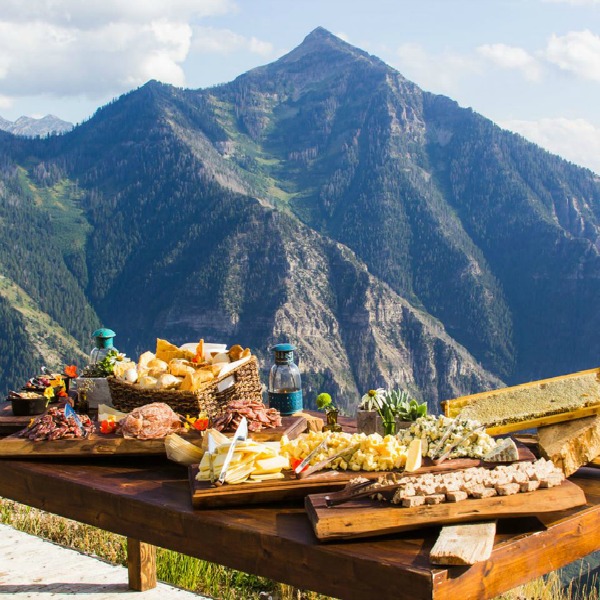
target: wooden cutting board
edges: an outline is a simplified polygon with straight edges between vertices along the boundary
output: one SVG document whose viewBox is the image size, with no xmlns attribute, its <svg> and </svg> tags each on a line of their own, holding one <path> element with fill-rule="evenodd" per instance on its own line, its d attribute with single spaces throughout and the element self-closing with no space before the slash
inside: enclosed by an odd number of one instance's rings
<svg viewBox="0 0 600 600">
<path fill-rule="evenodd" d="M 165 455 L 164 438 L 151 440 L 127 439 L 115 434 L 104 434 L 94 433 L 85 439 L 68 439 L 49 441 L 45 440 L 36 441 L 20 438 L 15 433 L 0 440 L 0 457 L 39 458 L 60 456 L 65 457 L 100 456 L 115 455 Z M 201 446 L 202 438 L 196 434 L 190 434 L 181 436 L 196 445 Z"/>
<path fill-rule="evenodd" d="M 116 434 L 106 434 L 94 433 L 85 439 L 71 439 L 48 441 L 34 441 L 18 437 L 16 433 L 0 439 L 0 457 L 51 457 L 62 456 L 67 457 L 121 455 L 165 455 L 164 439 L 148 440 L 128 439 Z M 260 441 L 268 441 L 279 440 L 284 433 L 292 439 L 306 429 L 306 419 L 302 417 L 284 417 L 282 427 L 262 431 L 251 434 L 251 438 Z M 198 433 L 193 432 L 188 434 L 180 434 L 185 439 L 198 446 L 202 444 L 202 439 Z"/>
<path fill-rule="evenodd" d="M 190 466 L 189 471 L 191 496 L 193 508 L 210 508 L 278 502 L 304 499 L 307 495 L 331 492 L 342 489 L 352 478 L 363 477 L 374 479 L 386 475 L 386 472 L 346 471 L 324 470 L 301 479 L 296 479 L 289 470 L 285 472 L 285 479 L 252 483 L 246 483 L 231 485 L 213 486 L 207 481 L 198 481 L 194 478 L 198 472 L 197 466 Z M 424 459 L 424 466 L 413 473 L 416 475 L 429 472 L 438 473 L 483 466 L 495 467 L 499 463 L 486 463 L 478 459 L 449 459 L 436 466 L 428 459 Z M 519 446 L 519 461 L 535 460 L 533 453 L 525 446 Z"/>
<path fill-rule="evenodd" d="M 559 511 L 586 504 L 584 492 L 575 484 L 566 479 L 560 486 L 507 496 L 498 496 L 482 499 L 468 499 L 460 502 L 405 508 L 374 500 L 366 499 L 354 500 L 338 506 L 327 507 L 325 501 L 326 494 L 309 495 L 305 500 L 305 506 L 316 536 L 320 541 L 377 536 L 417 529 L 428 526 L 437 526 L 502 518 L 534 516 L 540 513 Z"/>
</svg>

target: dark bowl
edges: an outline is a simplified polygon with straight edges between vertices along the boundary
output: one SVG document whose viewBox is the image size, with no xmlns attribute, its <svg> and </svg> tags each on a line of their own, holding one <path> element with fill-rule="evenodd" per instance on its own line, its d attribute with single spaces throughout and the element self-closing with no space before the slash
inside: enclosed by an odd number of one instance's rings
<svg viewBox="0 0 600 600">
<path fill-rule="evenodd" d="M 44 396 L 40 398 L 31 399 L 11 398 L 12 410 L 14 416 L 32 416 L 42 414 L 46 411 L 47 405 L 47 400 Z"/>
</svg>

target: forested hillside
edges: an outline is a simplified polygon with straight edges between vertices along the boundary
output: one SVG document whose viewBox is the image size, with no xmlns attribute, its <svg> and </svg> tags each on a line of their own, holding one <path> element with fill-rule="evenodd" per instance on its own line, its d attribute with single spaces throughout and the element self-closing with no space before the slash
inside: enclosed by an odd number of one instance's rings
<svg viewBox="0 0 600 600">
<path fill-rule="evenodd" d="M 600 353 L 594 298 L 599 298 L 599 261 L 600 183 L 595 175 L 547 153 L 445 97 L 425 93 L 386 64 L 319 28 L 291 53 L 228 84 L 204 90 L 184 90 L 152 82 L 106 106 L 72 132 L 42 140 L 28 140 L 0 133 L 1 270 L 7 282 L 21 290 L 75 345 L 81 344 L 100 321 L 118 331 L 117 346 L 131 355 L 152 346 L 157 335 L 181 343 L 202 338 L 250 345 L 268 367 L 268 345 L 285 338 L 298 343 L 309 400 L 325 389 L 337 395 L 338 402 L 350 411 L 366 388 L 400 384 L 431 403 L 463 393 L 594 366 Z M 3 292 L 2 324 L 23 349 L 36 338 L 21 321 L 14 294 Z M 21 359 L 9 350 L 3 361 L 6 382 L 13 385 Z"/>
</svg>

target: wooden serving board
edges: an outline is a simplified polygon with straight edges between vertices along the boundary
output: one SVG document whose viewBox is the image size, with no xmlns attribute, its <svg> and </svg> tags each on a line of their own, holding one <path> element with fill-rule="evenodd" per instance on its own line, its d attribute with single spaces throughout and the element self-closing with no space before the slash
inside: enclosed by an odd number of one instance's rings
<svg viewBox="0 0 600 600">
<path fill-rule="evenodd" d="M 0 457 L 53 457 L 60 456 L 67 457 L 119 455 L 165 455 L 164 438 L 149 440 L 128 439 L 116 434 L 103 434 L 95 432 L 85 439 L 69 439 L 49 441 L 34 441 L 18 437 L 16 433 L 0 439 Z M 284 433 L 292 439 L 306 428 L 306 419 L 302 417 L 283 417 L 283 426 L 251 434 L 251 438 L 260 441 L 268 441 L 279 440 Z M 202 438 L 197 432 L 179 434 L 185 439 L 198 446 L 202 444 Z"/>
<path fill-rule="evenodd" d="M 197 481 L 195 478 L 198 472 L 198 466 L 190 466 L 189 474 L 192 504 L 195 508 L 210 508 L 278 502 L 304 499 L 307 495 L 331 492 L 343 489 L 350 480 L 360 476 L 373 480 L 390 472 L 379 472 L 323 470 L 301 479 L 295 478 L 291 471 L 284 471 L 285 479 L 251 483 L 245 483 L 215 487 L 207 481 Z M 410 474 L 439 473 L 483 466 L 495 467 L 500 463 L 485 463 L 481 459 L 449 459 L 435 466 L 430 459 L 424 459 L 424 466 Z M 536 458 L 529 449 L 523 446 L 518 446 L 519 454 L 519 461 L 532 461 Z"/>
<path fill-rule="evenodd" d="M 164 438 L 148 440 L 127 439 L 115 434 L 104 434 L 94 433 L 85 439 L 68 439 L 49 441 L 45 440 L 36 441 L 20 438 L 17 433 L 0 439 L 0 457 L 40 458 L 61 456 L 66 457 L 98 456 L 117 455 L 165 455 Z M 203 439 L 198 435 L 182 435 L 193 444 L 200 446 Z"/>
<path fill-rule="evenodd" d="M 560 486 L 507 496 L 498 496 L 482 499 L 467 499 L 461 502 L 405 508 L 370 499 L 361 499 L 348 502 L 338 506 L 327 507 L 325 500 L 326 494 L 309 495 L 305 500 L 305 506 L 316 536 L 320 541 L 377 536 L 417 529 L 428 526 L 437 526 L 502 518 L 534 516 L 540 513 L 560 511 L 586 504 L 586 497 L 580 487 L 566 479 Z"/>
</svg>

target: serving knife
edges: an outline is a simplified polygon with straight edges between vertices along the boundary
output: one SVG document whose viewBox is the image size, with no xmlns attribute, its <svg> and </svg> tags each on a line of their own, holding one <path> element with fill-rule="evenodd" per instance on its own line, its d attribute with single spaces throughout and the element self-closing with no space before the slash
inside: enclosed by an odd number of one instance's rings
<svg viewBox="0 0 600 600">
<path fill-rule="evenodd" d="M 245 441 L 248 435 L 248 426 L 246 417 L 243 417 L 235 432 L 218 479 L 216 480 L 215 485 L 222 485 L 225 481 L 226 476 L 229 465 L 233 456 L 236 444 L 240 441 Z"/>
<path fill-rule="evenodd" d="M 210 481 L 212 485 L 215 481 L 214 462 L 214 456 L 217 446 L 213 436 L 208 432 L 208 447 L 209 459 Z"/>
<path fill-rule="evenodd" d="M 327 467 L 331 462 L 337 458 L 347 456 L 346 460 L 349 461 L 354 453 L 358 450 L 360 445 L 358 444 L 351 447 L 346 448 L 341 451 L 334 454 L 308 468 L 296 473 L 297 478 L 300 479 L 304 478 Z M 303 463 L 300 463 L 299 467 Z"/>
<path fill-rule="evenodd" d="M 309 463 L 312 458 L 322 449 L 326 448 L 329 440 L 329 434 L 294 468 L 294 473 L 298 476 Z"/>
</svg>

